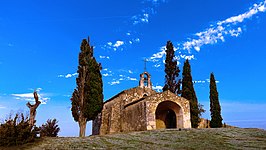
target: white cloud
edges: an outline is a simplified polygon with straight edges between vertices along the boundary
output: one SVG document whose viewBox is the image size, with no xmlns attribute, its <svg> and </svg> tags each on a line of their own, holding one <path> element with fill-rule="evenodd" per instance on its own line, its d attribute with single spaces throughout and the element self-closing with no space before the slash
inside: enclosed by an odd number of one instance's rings
<svg viewBox="0 0 266 150">
<path fill-rule="evenodd" d="M 102 59 L 110 59 L 110 57 L 108 56 L 101 56 L 100 54 L 99 58 Z"/>
<path fill-rule="evenodd" d="M 15 99 L 19 100 L 23 100 L 31 102 L 35 102 L 35 101 L 33 93 L 25 93 L 21 94 L 13 94 L 11 95 L 15 97 Z M 40 94 L 38 93 L 39 101 L 42 103 L 40 104 L 45 104 L 51 99 L 47 97 L 46 98 L 45 94 Z"/>
<path fill-rule="evenodd" d="M 123 45 L 124 43 L 125 42 L 121 41 L 117 40 L 119 41 L 115 41 L 117 42 L 112 46 L 117 48 Z"/>
<path fill-rule="evenodd" d="M 137 81 L 137 79 L 135 78 L 127 77 L 128 80 L 133 81 Z"/>
<path fill-rule="evenodd" d="M 220 42 L 218 41 L 224 42 L 225 40 L 225 36 L 237 37 L 242 33 L 242 29 L 241 28 L 238 24 L 252 17 L 260 12 L 265 12 L 266 0 L 265 1 L 258 4 L 254 4 L 248 11 L 242 14 L 240 14 L 236 16 L 230 17 L 222 21 L 218 21 L 215 25 L 210 25 L 210 28 L 206 29 L 205 31 L 199 32 L 195 34 L 196 37 L 187 41 L 182 44 L 183 45 L 182 49 L 190 51 L 192 49 L 197 50 L 195 51 L 200 51 L 200 49 L 203 45 L 214 44 Z"/>
<path fill-rule="evenodd" d="M 70 78 L 75 77 L 79 74 L 77 73 L 69 74 L 71 73 L 64 75 L 58 75 L 59 78 Z"/>
<path fill-rule="evenodd" d="M 107 68 L 105 68 L 102 70 L 102 74 L 104 77 L 108 77 L 113 76 L 113 75 L 112 71 Z"/>
<path fill-rule="evenodd" d="M 137 81 L 137 78 L 132 77 L 128 76 L 134 73 L 133 72 L 132 70 L 119 69 L 118 72 L 122 74 L 120 74 L 114 75 L 114 79 L 113 77 L 112 82 L 108 82 L 108 84 L 112 85 L 119 84 L 123 81 Z"/>
<path fill-rule="evenodd" d="M 138 42 L 136 43 L 140 42 L 140 39 L 138 38 L 133 39 L 136 41 L 134 42 Z"/>
<path fill-rule="evenodd" d="M 158 92 L 162 91 L 163 87 L 158 85 L 154 86 L 152 86 L 152 89 L 157 91 Z"/>
<path fill-rule="evenodd" d="M 104 73 L 103 76 L 105 77 L 112 76 L 112 74 L 106 73 Z"/>
<path fill-rule="evenodd" d="M 123 50 L 123 48 L 121 48 L 120 47 L 125 44 L 125 42 L 121 40 L 117 40 L 116 42 L 112 43 L 113 42 L 108 42 L 103 46 L 101 47 L 104 49 L 113 49 L 115 51 L 119 49 L 117 48 L 120 48 L 120 50 Z M 100 56 L 100 58 L 105 58 L 109 59 L 111 57 L 107 56 Z"/>
<path fill-rule="evenodd" d="M 112 46 L 112 42 L 108 42 L 107 45 Z"/>
<path fill-rule="evenodd" d="M 228 36 L 233 37 L 237 37 L 243 32 L 241 26 L 240 22 L 241 23 L 259 13 L 264 12 L 266 11 L 266 0 L 265 1 L 258 4 L 254 4 L 250 9 L 242 14 L 224 19 L 226 20 L 219 21 L 218 20 L 216 24 L 211 24 L 210 27 L 200 32 L 196 33 L 195 33 L 193 38 L 188 38 L 188 40 L 184 42 L 178 44 L 174 51 L 178 51 L 178 55 L 182 58 L 192 60 L 190 59 L 195 59 L 195 55 L 187 55 L 187 52 L 181 51 L 183 50 L 187 50 L 190 54 L 192 49 L 198 52 L 200 51 L 202 46 L 206 45 L 215 44 L 219 42 L 225 42 L 225 37 Z M 152 55 L 148 60 L 158 64 L 153 65 L 156 67 L 159 67 L 158 61 L 160 61 L 165 55 L 165 46 L 164 46 L 160 48 L 160 51 Z M 146 2 L 157 2 L 160 0 L 146 0 Z"/>
<path fill-rule="evenodd" d="M 149 58 L 147 60 L 155 63 L 157 63 L 153 66 L 157 68 L 161 66 L 160 63 L 158 63 L 164 56 L 165 58 L 166 52 L 166 46 L 162 46 L 161 48 L 160 46 L 160 51 L 154 54 Z M 177 65 L 180 65 L 179 59 L 180 61 L 180 56 L 175 56 L 174 59 L 175 60 L 177 61 Z M 194 56 L 189 56 L 191 57 L 187 57 L 187 58 L 194 59 Z M 174 51 L 177 51 L 178 49 L 179 48 L 175 48 L 174 46 Z M 161 61 L 164 63 L 165 63 L 165 60 Z"/>
<path fill-rule="evenodd" d="M 198 38 L 192 39 L 187 41 L 182 44 L 183 47 L 181 48 L 184 50 L 188 50 L 190 53 L 191 49 L 193 49 L 197 51 L 201 51 L 200 50 L 203 45 L 214 44 L 219 42 L 220 41 L 224 42 L 224 36 L 228 35 L 233 36 L 238 36 L 242 31 L 240 27 L 239 27 L 236 29 L 231 29 L 231 27 L 225 26 L 227 27 L 219 26 L 215 26 L 200 32 L 199 32 L 194 35 Z"/>
<path fill-rule="evenodd" d="M 217 23 L 218 25 L 229 24 L 234 24 L 243 22 L 246 19 L 248 19 L 260 12 L 265 12 L 266 10 L 265 5 L 266 7 L 266 0 L 265 1 L 258 4 L 254 4 L 252 8 L 248 9 L 250 10 L 242 14 L 225 19 L 227 20 L 220 21 Z"/>
<path fill-rule="evenodd" d="M 206 81 L 204 80 L 198 80 L 196 81 L 196 80 L 192 82 L 194 83 L 206 83 Z"/>
<path fill-rule="evenodd" d="M 132 17 L 133 23 L 133 25 L 136 25 L 140 23 L 149 23 L 149 14 L 148 13 L 144 13 L 142 14 L 136 15 Z"/>
<path fill-rule="evenodd" d="M 68 74 L 64 77 L 67 78 L 73 77 L 72 76 L 72 74 Z"/>
<path fill-rule="evenodd" d="M 194 55 L 188 55 L 190 56 L 186 55 L 180 55 L 180 57 L 186 60 L 186 59 L 190 60 L 195 59 Z"/>
<path fill-rule="evenodd" d="M 210 83 L 210 79 L 205 79 L 207 80 L 194 80 L 193 83 L 197 84 L 202 83 L 202 84 L 206 83 Z M 216 80 L 216 83 L 220 83 L 220 81 Z"/>
<path fill-rule="evenodd" d="M 120 84 L 120 81 L 118 80 L 116 81 L 108 82 L 108 84 L 113 85 Z"/>
<path fill-rule="evenodd" d="M 148 60 L 149 61 L 156 62 L 160 60 L 158 59 L 160 59 L 166 55 L 165 49 L 167 48 L 164 46 L 163 45 L 160 49 L 160 51 L 152 55 Z"/>
<path fill-rule="evenodd" d="M 162 66 L 159 64 L 155 64 L 154 67 L 158 68 L 158 67 Z"/>
<path fill-rule="evenodd" d="M 133 74 L 133 71 L 129 70 L 127 71 L 131 74 Z"/>
<path fill-rule="evenodd" d="M 210 83 L 210 79 L 206 79 L 207 82 Z M 221 82 L 217 80 L 214 82 L 219 83 Z"/>
</svg>

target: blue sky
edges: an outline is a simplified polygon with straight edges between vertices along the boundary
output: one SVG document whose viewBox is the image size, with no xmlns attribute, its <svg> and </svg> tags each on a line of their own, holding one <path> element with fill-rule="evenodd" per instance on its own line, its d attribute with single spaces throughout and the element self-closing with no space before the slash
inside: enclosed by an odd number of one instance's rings
<svg viewBox="0 0 266 150">
<path fill-rule="evenodd" d="M 266 129 L 266 98 L 264 94 L 266 81 L 265 63 L 266 47 L 265 43 L 266 23 L 266 1 L 260 0 L 219 0 L 215 1 L 211 0 L 200 1 L 160 0 L 105 1 L 101 0 L 95 1 L 80 0 L 76 1 L 55 1 L 49 0 L 45 1 L 13 0 L 13 1 L 0 1 L 0 118 L 2 122 L 10 112 L 28 111 L 26 105 L 27 101 L 32 101 L 34 89 L 38 90 L 42 103 L 37 110 L 37 125 L 44 123 L 47 119 L 54 118 L 58 119 L 61 129 L 60 136 L 77 136 L 79 131 L 77 123 L 73 120 L 70 109 L 70 97 L 76 85 L 75 81 L 78 62 L 79 47 L 82 40 L 90 35 L 91 43 L 95 48 L 95 56 L 98 62 L 102 63 L 103 68 L 102 72 L 104 84 L 104 99 L 106 100 L 121 91 L 138 85 L 139 75 L 144 69 L 144 58 L 148 59 L 147 70 L 152 76 L 153 89 L 159 90 L 164 84 L 164 67 L 163 60 L 165 59 L 164 48 L 168 39 L 172 41 L 176 49 L 176 55 L 182 70 L 184 59 L 189 58 L 191 63 L 194 85 L 199 102 L 204 105 L 206 112 L 202 117 L 209 118 L 209 84 L 208 80 L 211 72 L 214 72 L 216 78 L 223 118 L 226 123 L 243 127 L 256 127 Z M 91 123 L 87 125 L 87 135 L 91 134 Z"/>
</svg>

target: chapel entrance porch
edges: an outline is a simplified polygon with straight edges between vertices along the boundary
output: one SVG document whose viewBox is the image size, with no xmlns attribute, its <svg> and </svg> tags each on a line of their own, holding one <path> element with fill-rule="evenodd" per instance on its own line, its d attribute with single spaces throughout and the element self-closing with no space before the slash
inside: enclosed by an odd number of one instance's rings
<svg viewBox="0 0 266 150">
<path fill-rule="evenodd" d="M 160 103 L 159 103 L 156 109 L 155 115 L 156 121 L 156 129 L 180 128 L 183 128 L 183 114 L 181 108 L 177 103 L 170 101 L 164 101 Z"/>
</svg>

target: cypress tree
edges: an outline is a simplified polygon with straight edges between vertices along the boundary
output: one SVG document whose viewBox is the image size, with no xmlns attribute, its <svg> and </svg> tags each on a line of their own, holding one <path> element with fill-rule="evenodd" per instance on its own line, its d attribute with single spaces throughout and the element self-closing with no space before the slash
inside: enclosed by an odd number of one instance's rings
<svg viewBox="0 0 266 150">
<path fill-rule="evenodd" d="M 166 72 L 165 79 L 165 84 L 163 88 L 163 91 L 169 90 L 174 93 L 176 94 L 180 94 L 180 88 L 181 80 L 178 80 L 178 78 L 180 71 L 179 67 L 177 65 L 177 60 L 175 58 L 174 49 L 173 45 L 171 41 L 167 41 L 166 48 L 166 52 L 165 69 L 165 74 Z"/>
<path fill-rule="evenodd" d="M 191 123 L 191 124 L 193 128 L 197 128 L 200 121 L 200 115 L 202 111 L 200 107 L 202 106 L 200 105 L 199 107 L 195 91 L 194 90 L 191 73 L 191 68 L 188 60 L 186 60 L 183 67 L 182 78 L 182 91 L 181 96 L 189 100 L 190 104 Z"/>
<path fill-rule="evenodd" d="M 219 101 L 217 88 L 216 85 L 216 81 L 213 73 L 211 73 L 210 78 L 210 97 L 209 95 L 210 101 L 210 108 L 211 116 L 210 127 L 213 128 L 217 128 L 222 127 L 222 119 L 223 121 L 221 114 L 221 109 Z"/>
<path fill-rule="evenodd" d="M 71 98 L 71 102 L 72 106 L 71 111 L 75 121 L 79 123 L 80 131 L 79 135 L 80 137 L 84 137 L 85 136 L 86 126 L 87 121 L 95 119 L 98 113 L 102 110 L 103 102 L 103 91 L 102 86 L 103 88 L 102 76 L 100 72 L 101 68 L 101 64 L 98 64 L 96 60 L 93 55 L 93 47 L 89 45 L 89 40 L 83 39 L 82 43 L 81 44 L 79 56 L 78 76 L 76 80 L 77 87 L 75 88 Z"/>
</svg>

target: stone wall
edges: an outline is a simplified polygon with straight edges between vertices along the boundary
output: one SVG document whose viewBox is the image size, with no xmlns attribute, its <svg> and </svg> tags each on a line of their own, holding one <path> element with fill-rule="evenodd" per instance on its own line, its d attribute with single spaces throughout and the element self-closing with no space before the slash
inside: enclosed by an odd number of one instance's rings
<svg viewBox="0 0 266 150">
<path fill-rule="evenodd" d="M 202 118 L 201 117 L 200 122 L 198 128 L 210 128 L 210 120 Z"/>
<path fill-rule="evenodd" d="M 140 101 L 140 102 L 130 105 L 128 105 L 125 109 L 124 107 L 122 118 L 123 118 L 121 123 L 122 125 L 122 130 L 123 132 L 134 131 L 141 131 L 146 130 L 146 115 L 145 111 L 146 113 L 146 104 L 144 101 Z"/>
<path fill-rule="evenodd" d="M 105 102 L 103 107 L 102 114 L 100 120 L 102 121 L 96 121 L 95 119 L 95 126 L 100 126 L 100 130 L 101 131 L 97 132 L 97 127 L 94 127 L 95 131 L 92 132 L 96 133 L 103 134 L 108 134 L 112 133 L 142 130 L 146 129 L 145 125 L 146 118 L 145 109 L 146 107 L 144 102 L 140 102 L 143 100 L 143 97 L 149 96 L 156 93 L 155 91 L 149 88 L 142 87 L 137 87 L 127 90 L 123 91 L 118 94 L 109 100 Z M 101 123 L 100 125 L 97 123 Z"/>
<path fill-rule="evenodd" d="M 156 110 L 159 104 L 168 101 L 172 103 L 166 103 L 162 105 L 162 109 L 167 108 L 173 110 L 176 116 L 177 128 L 191 128 L 190 115 L 189 101 L 170 92 L 171 91 L 166 91 L 161 93 L 157 93 L 153 90 L 149 88 L 142 87 L 137 87 L 127 90 L 123 91 L 104 103 L 103 109 L 101 114 L 94 120 L 93 125 L 93 134 L 101 134 L 99 135 L 108 134 L 121 132 L 138 131 L 149 130 L 156 129 Z M 166 114 L 162 114 L 163 118 Z"/>
<path fill-rule="evenodd" d="M 158 106 L 161 102 L 168 101 L 174 102 L 175 103 L 181 108 L 181 112 L 175 112 L 177 116 L 175 117 L 180 118 L 176 121 L 181 121 L 177 124 L 182 124 L 181 128 L 191 128 L 190 111 L 189 101 L 182 97 L 180 97 L 176 95 L 169 91 L 164 91 L 166 92 L 158 93 L 147 98 L 147 107 L 146 111 L 147 115 L 146 119 L 147 125 L 147 130 L 152 130 L 157 129 L 156 126 L 156 110 Z M 180 116 L 181 117 L 183 118 L 181 120 Z M 171 107 L 170 105 L 169 108 Z"/>
</svg>

